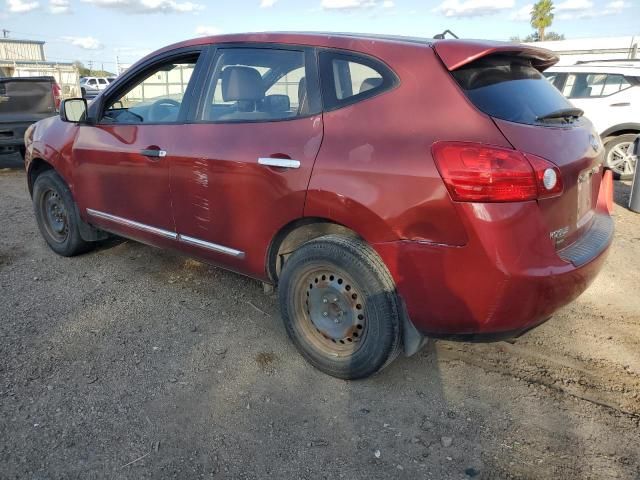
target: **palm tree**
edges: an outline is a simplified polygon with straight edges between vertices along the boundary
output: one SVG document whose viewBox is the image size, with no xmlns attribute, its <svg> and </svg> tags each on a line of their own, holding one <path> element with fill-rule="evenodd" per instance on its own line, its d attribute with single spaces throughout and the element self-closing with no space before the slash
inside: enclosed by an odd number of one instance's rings
<svg viewBox="0 0 640 480">
<path fill-rule="evenodd" d="M 551 26 L 554 16 L 553 11 L 555 7 L 552 0 L 539 0 L 533 7 L 531 11 L 531 26 L 537 30 L 539 41 L 545 41 L 545 29 Z"/>
</svg>

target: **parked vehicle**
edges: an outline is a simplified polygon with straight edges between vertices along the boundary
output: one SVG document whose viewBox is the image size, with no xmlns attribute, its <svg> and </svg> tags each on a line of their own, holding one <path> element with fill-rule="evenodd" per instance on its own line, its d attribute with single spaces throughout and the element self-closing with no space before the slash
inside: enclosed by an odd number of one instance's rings
<svg viewBox="0 0 640 480">
<path fill-rule="evenodd" d="M 612 170 L 616 178 L 631 179 L 636 168 L 637 158 L 633 153 L 632 144 L 635 138 L 640 132 L 640 61 L 626 60 L 617 61 L 600 61 L 586 62 L 571 66 L 552 67 L 544 73 L 550 81 L 577 107 L 583 110 L 600 134 L 605 147 L 605 165 Z"/>
<path fill-rule="evenodd" d="M 27 128 L 38 120 L 55 115 L 60 104 L 60 88 L 53 77 L 28 77 L 22 78 L 0 77 L 0 154 L 11 154 L 18 151 L 23 154 L 25 147 L 24 138 Z"/>
<path fill-rule="evenodd" d="M 80 81 L 81 94 L 83 98 L 89 98 L 97 96 L 97 95 L 108 87 L 110 82 L 106 78 L 102 77 L 82 77 Z"/>
<path fill-rule="evenodd" d="M 108 232 L 179 252 L 278 286 L 281 312 L 287 332 L 304 357 L 323 372 L 342 378 L 362 378 L 378 372 L 402 351 L 409 355 L 419 350 L 426 336 L 466 339 L 493 339 L 517 335 L 539 324 L 584 291 L 602 267 L 613 235 L 611 175 L 602 176 L 603 149 L 591 124 L 539 72 L 558 61 L 551 52 L 523 45 L 457 40 L 430 40 L 362 35 L 273 33 L 220 36 L 193 40 L 167 47 L 139 61 L 90 104 L 82 99 L 65 100 L 60 117 L 41 121 L 28 132 L 27 173 L 39 229 L 50 247 L 60 255 L 70 256 L 85 252 Z"/>
</svg>

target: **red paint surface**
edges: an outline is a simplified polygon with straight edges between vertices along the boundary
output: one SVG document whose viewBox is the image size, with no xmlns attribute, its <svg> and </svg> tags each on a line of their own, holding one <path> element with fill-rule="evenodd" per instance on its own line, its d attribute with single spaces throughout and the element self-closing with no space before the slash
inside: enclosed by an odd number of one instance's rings
<svg viewBox="0 0 640 480">
<path fill-rule="evenodd" d="M 101 220 L 91 219 L 96 225 L 150 244 L 177 249 L 187 254 L 265 280 L 268 246 L 283 226 L 305 217 L 321 218 L 347 226 L 372 245 L 384 260 L 417 328 L 428 333 L 487 333 L 521 329 L 537 324 L 584 291 L 602 266 L 606 253 L 579 269 L 560 259 L 549 237 L 551 230 L 576 223 L 575 185 L 579 172 L 597 165 L 603 153 L 590 151 L 589 126 L 567 130 L 533 127 L 492 120 L 469 103 L 443 64 L 452 69 L 487 53 L 510 52 L 532 55 L 541 66 L 554 60 L 553 54 L 528 47 L 499 45 L 491 42 L 437 41 L 434 47 L 396 41 L 323 35 L 276 34 L 249 34 L 196 39 L 163 49 L 227 42 L 275 42 L 350 49 L 378 57 L 395 71 L 401 82 L 395 89 L 362 102 L 314 117 L 273 123 L 110 126 L 74 126 L 52 118 L 37 124 L 26 160 L 28 170 L 36 158 L 52 164 L 69 184 L 85 220 L 87 207 L 246 252 L 242 259 L 190 246 Z M 431 146 L 438 141 L 466 141 L 516 149 L 553 161 L 561 170 L 566 191 L 562 197 L 547 200 L 499 204 L 453 203 L 431 158 Z M 301 160 L 301 169 L 287 170 L 258 165 L 258 158 L 274 155 Z M 152 161 L 138 152 L 153 146 L 167 150 L 168 157 Z M 594 177 L 592 193 L 595 206 L 600 188 L 600 171 Z M 567 244 L 580 237 L 586 227 L 570 229 Z M 599 214 L 608 214 L 601 207 L 610 190 L 600 195 Z"/>
</svg>

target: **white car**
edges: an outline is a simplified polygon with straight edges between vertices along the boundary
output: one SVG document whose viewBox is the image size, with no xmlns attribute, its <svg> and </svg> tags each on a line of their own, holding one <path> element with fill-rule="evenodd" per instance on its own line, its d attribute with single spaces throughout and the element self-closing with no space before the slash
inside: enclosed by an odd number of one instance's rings
<svg viewBox="0 0 640 480">
<path fill-rule="evenodd" d="M 554 66 L 543 73 L 577 108 L 581 108 L 600 134 L 606 150 L 606 166 L 611 169 L 616 178 L 631 179 L 636 166 L 637 159 L 632 152 L 632 145 L 636 136 L 640 134 L 640 60 L 617 60 L 615 61 L 597 61 L 580 63 L 570 66 Z"/>
<path fill-rule="evenodd" d="M 103 77 L 83 77 L 80 81 L 81 92 L 83 98 L 97 96 L 99 93 L 107 88 L 109 84 L 107 78 Z"/>
</svg>

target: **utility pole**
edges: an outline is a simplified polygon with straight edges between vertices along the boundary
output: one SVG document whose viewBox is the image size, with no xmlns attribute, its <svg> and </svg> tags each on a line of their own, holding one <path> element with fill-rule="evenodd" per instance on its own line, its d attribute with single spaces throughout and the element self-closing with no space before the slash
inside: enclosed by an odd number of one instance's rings
<svg viewBox="0 0 640 480">
<path fill-rule="evenodd" d="M 92 71 L 93 61 L 91 60 L 88 61 L 89 72 L 89 76 L 92 76 Z"/>
<path fill-rule="evenodd" d="M 10 31 L 6 29 L 2 29 L 3 38 L 7 39 L 8 37 L 9 39 L 9 35 Z"/>
<path fill-rule="evenodd" d="M 120 67 L 119 56 L 116 56 L 116 75 L 117 77 L 120 73 Z"/>
</svg>

